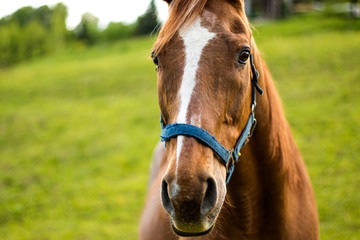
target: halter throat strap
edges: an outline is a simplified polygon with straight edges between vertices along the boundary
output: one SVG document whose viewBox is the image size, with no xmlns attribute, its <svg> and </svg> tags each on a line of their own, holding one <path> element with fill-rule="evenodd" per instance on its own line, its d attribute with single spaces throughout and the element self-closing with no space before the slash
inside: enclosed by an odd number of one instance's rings
<svg viewBox="0 0 360 240">
<path fill-rule="evenodd" d="M 197 139 L 204 144 L 212 149 L 222 159 L 222 163 L 225 165 L 227 173 L 226 183 L 228 183 L 234 170 L 235 164 L 238 160 L 240 155 L 241 148 L 248 142 L 248 138 L 251 137 L 256 125 L 255 111 L 256 103 L 256 90 L 261 96 L 263 93 L 263 91 L 258 84 L 259 72 L 257 71 L 253 62 L 253 56 L 251 53 L 250 57 L 250 61 L 252 73 L 251 85 L 252 87 L 252 97 L 251 112 L 248 118 L 247 122 L 238 139 L 233 149 L 227 150 L 215 137 L 205 130 L 196 126 L 190 124 L 180 123 L 174 123 L 166 125 L 165 124 L 161 114 L 161 141 L 164 142 L 168 141 L 171 138 L 176 137 L 180 135 L 193 137 Z"/>
</svg>

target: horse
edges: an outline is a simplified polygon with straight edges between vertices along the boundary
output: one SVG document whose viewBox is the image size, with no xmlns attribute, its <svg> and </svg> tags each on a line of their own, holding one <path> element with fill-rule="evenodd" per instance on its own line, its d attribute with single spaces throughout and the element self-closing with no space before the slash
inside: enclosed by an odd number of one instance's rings
<svg viewBox="0 0 360 240">
<path fill-rule="evenodd" d="M 284 115 L 282 104 L 267 66 L 262 59 L 252 34 L 252 28 L 245 14 L 243 0 L 166 0 L 169 7 L 169 16 L 159 33 L 151 56 L 156 67 L 157 77 L 158 98 L 161 115 L 161 139 L 154 151 L 147 194 L 139 226 L 138 238 L 142 240 L 181 239 L 275 239 L 308 240 L 319 239 L 318 217 L 314 193 L 304 162 L 292 136 L 289 125 Z"/>
</svg>

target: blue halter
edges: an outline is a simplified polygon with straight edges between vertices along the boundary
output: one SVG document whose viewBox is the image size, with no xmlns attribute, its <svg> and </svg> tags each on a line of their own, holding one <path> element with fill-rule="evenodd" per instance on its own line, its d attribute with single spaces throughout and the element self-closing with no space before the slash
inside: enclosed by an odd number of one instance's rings
<svg viewBox="0 0 360 240">
<path fill-rule="evenodd" d="M 252 135 L 256 125 L 255 113 L 254 112 L 256 105 L 256 95 L 255 88 L 262 96 L 263 91 L 258 84 L 258 80 L 259 74 L 255 67 L 253 63 L 253 57 L 251 53 L 250 57 L 251 69 L 253 74 L 251 82 L 252 82 L 252 97 L 251 112 L 249 116 L 248 120 L 234 148 L 228 151 L 215 137 L 205 130 L 201 128 L 197 127 L 193 125 L 181 123 L 174 123 L 165 125 L 161 114 L 161 141 L 164 142 L 168 141 L 169 139 L 180 135 L 193 137 L 199 140 L 204 144 L 211 148 L 222 159 L 227 171 L 227 176 L 226 183 L 228 183 L 234 170 L 235 163 L 237 162 L 240 155 L 240 151 L 243 146 L 248 142 L 248 140 Z"/>
</svg>

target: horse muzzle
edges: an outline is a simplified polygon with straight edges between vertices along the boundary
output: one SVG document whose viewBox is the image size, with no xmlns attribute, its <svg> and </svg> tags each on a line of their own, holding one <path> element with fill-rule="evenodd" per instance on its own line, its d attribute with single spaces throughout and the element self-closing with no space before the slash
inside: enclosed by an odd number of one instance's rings
<svg viewBox="0 0 360 240">
<path fill-rule="evenodd" d="M 169 178 L 165 175 L 162 182 L 161 195 L 162 204 L 164 208 L 170 216 L 173 231 L 178 235 L 183 236 L 200 236 L 209 233 L 212 229 L 215 223 L 218 214 L 221 208 L 223 200 L 219 199 L 218 188 L 215 179 L 211 177 L 205 178 L 207 180 L 201 181 L 200 179 L 191 181 L 181 184 L 174 180 L 169 182 Z"/>
</svg>

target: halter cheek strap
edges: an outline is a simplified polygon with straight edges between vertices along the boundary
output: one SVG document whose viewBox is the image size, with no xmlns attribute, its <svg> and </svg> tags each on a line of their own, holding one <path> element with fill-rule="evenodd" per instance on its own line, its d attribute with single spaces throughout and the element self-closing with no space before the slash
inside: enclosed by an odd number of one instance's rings
<svg viewBox="0 0 360 240">
<path fill-rule="evenodd" d="M 255 112 L 254 112 L 256 105 L 256 92 L 257 90 L 261 96 L 263 91 L 258 84 L 258 80 L 259 74 L 255 67 L 253 63 L 253 57 L 251 53 L 250 57 L 250 61 L 252 73 L 252 78 L 251 82 L 252 88 L 252 97 L 251 112 L 248 119 L 246 124 L 239 137 L 236 144 L 233 149 L 227 150 L 215 137 L 205 130 L 190 124 L 176 123 L 165 125 L 165 124 L 161 115 L 161 141 L 164 142 L 168 141 L 169 139 L 180 135 L 193 137 L 197 139 L 217 153 L 219 157 L 223 160 L 223 164 L 226 166 L 227 176 L 226 183 L 228 183 L 234 170 L 235 163 L 237 162 L 240 155 L 240 151 L 243 146 L 246 145 L 248 138 L 251 137 L 256 125 Z"/>
</svg>

